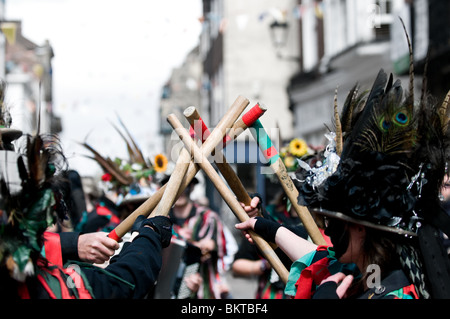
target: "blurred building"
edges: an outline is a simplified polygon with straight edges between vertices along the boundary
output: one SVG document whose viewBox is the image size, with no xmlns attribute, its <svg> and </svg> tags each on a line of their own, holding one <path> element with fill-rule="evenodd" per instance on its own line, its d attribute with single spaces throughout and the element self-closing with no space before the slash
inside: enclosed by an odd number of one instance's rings
<svg viewBox="0 0 450 319">
<path fill-rule="evenodd" d="M 235 99 L 240 95 L 250 99 L 250 108 L 260 101 L 269 109 L 260 120 L 278 149 L 293 137 L 299 137 L 314 145 L 325 144 L 324 134 L 332 125 L 333 104 L 334 92 L 338 88 L 338 107 L 342 106 L 349 91 L 357 82 L 362 90 L 370 88 L 379 70 L 383 68 L 387 73 L 391 72 L 405 84 L 408 79 L 409 55 L 407 41 L 399 17 L 403 19 L 413 46 L 415 63 L 416 96 L 420 95 L 424 64 L 428 53 L 428 79 L 430 92 L 441 100 L 449 88 L 450 55 L 450 2 L 442 0 L 247 0 L 203 0 L 203 26 L 196 61 L 202 64 L 198 106 L 205 121 L 211 128 L 218 123 Z M 273 193 L 270 181 L 260 171 L 267 164 L 250 134 L 244 134 L 234 144 L 227 147 L 225 154 L 249 192 L 257 192 L 269 200 Z M 207 185 L 208 195 L 213 207 L 223 201 L 211 185 Z M 177 77 L 176 70 L 170 81 L 170 87 L 165 87 L 163 95 L 172 94 L 171 87 Z M 181 110 L 193 103 L 173 103 Z"/>
<path fill-rule="evenodd" d="M 36 44 L 22 35 L 21 21 L 6 21 L 4 14 L 4 2 L 0 3 L 0 15 L 1 19 L 0 26 L 0 77 L 7 82 L 7 86 L 5 98 L 6 105 L 10 108 L 12 119 L 12 127 L 22 130 L 25 133 L 35 133 L 37 128 L 37 113 L 40 106 L 40 131 L 48 133 L 57 133 L 61 131 L 61 120 L 53 112 L 53 98 L 52 67 L 53 49 L 48 41 L 41 45 Z"/>
<path fill-rule="evenodd" d="M 248 0 L 244 1 L 232 0 L 203 0 L 203 29 L 200 42 L 200 53 L 204 66 L 202 82 L 202 105 L 208 110 L 210 126 L 216 125 L 239 95 L 251 100 L 247 110 L 258 102 L 267 106 L 267 112 L 259 119 L 274 142 L 278 142 L 279 138 L 289 139 L 293 137 L 293 127 L 292 114 L 289 108 L 289 99 L 286 89 L 289 79 L 299 68 L 299 62 L 298 29 L 298 20 L 296 16 L 297 0 Z M 267 180 L 261 169 L 267 164 L 253 137 L 246 131 L 236 142 L 228 146 L 225 153 L 227 160 L 231 163 L 248 192 L 257 192 L 265 198 Z M 211 203 L 220 203 L 220 198 L 216 191 L 209 195 Z M 279 34 L 274 25 L 283 25 L 285 33 Z"/>
<path fill-rule="evenodd" d="M 251 101 L 250 108 L 257 102 L 267 105 L 268 111 L 261 120 L 264 126 L 268 128 L 275 128 L 279 122 L 283 123 L 283 134 L 288 138 L 292 137 L 292 131 L 291 114 L 288 108 L 288 97 L 286 93 L 287 79 L 298 70 L 298 61 L 295 57 L 300 53 L 297 42 L 298 34 L 298 22 L 293 13 L 298 2 L 294 0 L 249 0 L 245 1 L 231 0 L 203 0 L 204 17 L 200 51 L 204 65 L 203 81 L 205 90 L 203 92 L 203 103 L 209 106 L 211 123 L 217 123 L 240 94 Z M 286 25 L 286 39 L 276 37 L 271 28 L 271 24 L 281 24 Z M 295 58 L 282 58 L 286 56 Z"/>
<path fill-rule="evenodd" d="M 201 94 L 200 96 L 201 85 L 202 65 L 199 54 L 198 45 L 189 53 L 180 67 L 173 69 L 169 79 L 162 89 L 160 103 L 160 133 L 163 139 L 164 151 L 171 160 L 175 161 L 177 158 L 172 158 L 171 154 L 176 144 L 180 144 L 178 136 L 174 134 L 171 126 L 166 119 L 169 114 L 174 113 L 177 117 L 187 128 L 187 122 L 183 115 L 183 111 L 190 106 L 195 106 L 201 115 L 205 113 L 200 102 Z"/>
<path fill-rule="evenodd" d="M 314 1 L 302 0 L 301 5 L 302 18 L 300 19 L 302 56 L 302 69 L 291 79 L 288 89 L 295 125 L 295 135 L 305 138 L 309 143 L 320 144 L 324 142 L 323 134 L 328 130 L 323 123 L 329 126 L 332 122 L 334 92 L 338 87 L 338 105 L 341 107 L 350 88 L 358 82 L 361 90 L 369 89 L 381 67 L 387 72 L 391 72 L 405 84 L 408 78 L 409 52 L 405 34 L 399 18 L 403 19 L 413 46 L 415 64 L 416 96 L 420 95 L 423 70 L 428 48 L 430 48 L 428 75 L 430 92 L 441 99 L 449 88 L 450 38 L 450 25 L 447 21 L 450 17 L 450 2 L 443 0 L 332 0 Z"/>
<path fill-rule="evenodd" d="M 170 143 L 172 130 L 166 123 L 166 116 L 170 113 L 179 114 L 179 118 L 185 120 L 181 112 L 190 105 L 197 106 L 202 117 L 211 130 L 220 120 L 239 95 L 251 100 L 247 110 L 258 102 L 263 104 L 269 109 L 260 120 L 272 138 L 277 142 L 280 138 L 279 127 L 283 138 L 288 139 L 293 138 L 293 127 L 292 114 L 289 108 L 289 97 L 286 90 L 290 77 L 299 70 L 298 24 L 296 0 L 202 0 L 203 4 L 202 30 L 198 49 L 190 53 L 182 67 L 175 69 L 167 84 L 162 90 L 161 107 L 161 131 L 166 137 L 167 152 L 174 148 Z M 264 198 L 266 179 L 259 173 L 265 164 L 265 160 L 252 136 L 246 132 L 235 143 L 228 146 L 225 153 L 228 161 L 234 168 L 248 191 L 260 193 Z M 218 193 L 206 178 L 207 195 L 212 208 L 219 211 L 222 201 Z M 187 86 L 188 73 L 191 78 L 199 81 L 198 97 Z M 274 25 L 284 25 L 284 32 L 280 38 Z M 198 62 L 200 62 L 201 72 L 198 79 Z"/>
<path fill-rule="evenodd" d="M 417 73 L 423 74 L 428 50 L 428 63 L 427 78 L 429 91 L 441 101 L 450 88 L 450 25 L 449 21 L 450 17 L 450 1 L 444 0 L 416 0 L 414 1 L 409 1 L 405 9 L 409 11 L 411 19 L 411 27 L 414 49 L 415 68 Z"/>
<path fill-rule="evenodd" d="M 162 139 L 163 151 L 170 161 L 173 167 L 177 159 L 180 150 L 184 145 L 167 121 L 167 116 L 173 112 L 187 129 L 188 123 L 183 114 L 183 111 L 190 106 L 194 106 L 202 117 L 207 116 L 200 102 L 201 96 L 201 80 L 203 67 L 200 58 L 198 45 L 191 52 L 189 52 L 182 65 L 172 70 L 170 77 L 162 89 L 160 103 L 160 135 Z M 194 190 L 191 196 L 195 198 L 203 198 L 205 195 L 204 179 L 200 173 L 196 175 L 200 183 Z"/>
</svg>

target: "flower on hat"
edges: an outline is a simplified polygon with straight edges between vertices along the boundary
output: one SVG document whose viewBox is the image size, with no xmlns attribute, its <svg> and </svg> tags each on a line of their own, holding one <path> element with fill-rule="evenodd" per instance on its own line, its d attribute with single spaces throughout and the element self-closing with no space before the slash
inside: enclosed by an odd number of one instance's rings
<svg viewBox="0 0 450 319">
<path fill-rule="evenodd" d="M 298 160 L 305 158 L 305 156 L 311 155 L 313 152 L 308 146 L 305 140 L 298 138 L 294 138 L 285 146 L 280 149 L 280 156 L 288 171 L 292 172 L 298 170 Z"/>
<path fill-rule="evenodd" d="M 308 147 L 306 143 L 303 139 L 295 138 L 289 143 L 289 149 L 288 149 L 291 154 L 297 157 L 299 157 L 303 156 L 307 153 L 308 149 Z"/>
<path fill-rule="evenodd" d="M 154 164 L 154 168 L 156 171 L 157 172 L 162 173 L 166 171 L 168 163 L 168 159 L 163 154 L 159 154 L 155 156 Z"/>
<path fill-rule="evenodd" d="M 112 180 L 112 175 L 108 173 L 106 173 L 102 175 L 101 180 L 107 182 Z"/>
</svg>

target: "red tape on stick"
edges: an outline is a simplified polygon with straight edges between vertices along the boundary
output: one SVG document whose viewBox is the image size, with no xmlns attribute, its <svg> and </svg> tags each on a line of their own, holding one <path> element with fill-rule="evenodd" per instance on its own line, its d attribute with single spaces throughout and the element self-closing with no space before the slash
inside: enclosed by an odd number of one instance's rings
<svg viewBox="0 0 450 319">
<path fill-rule="evenodd" d="M 210 134 L 210 132 L 208 128 L 201 117 L 194 121 L 194 126 L 190 125 L 190 135 L 193 139 L 194 135 L 197 139 L 201 139 L 203 143 Z M 264 112 L 259 103 L 258 103 L 241 117 L 243 122 L 247 127 L 250 127 L 261 117 Z M 233 140 L 229 135 L 225 135 L 223 139 L 223 147 L 225 148 L 228 143 Z M 201 126 L 201 136 L 198 136 L 198 131 Z"/>
<path fill-rule="evenodd" d="M 115 229 L 113 229 L 108 235 L 108 237 L 113 239 L 118 242 L 119 242 L 120 238 L 117 234 Z"/>
<path fill-rule="evenodd" d="M 210 134 L 210 132 L 206 125 L 201 117 L 200 117 L 196 120 L 194 120 L 194 125 L 192 126 L 191 124 L 190 129 L 190 133 L 192 138 L 193 136 L 194 133 L 196 137 L 196 138 L 202 141 L 203 144 Z M 201 127 L 201 132 L 199 132 L 199 128 Z"/>
<path fill-rule="evenodd" d="M 247 127 L 251 127 L 255 121 L 261 117 L 264 112 L 263 111 L 260 107 L 260 106 L 257 102 L 257 104 L 242 116 L 242 120 Z"/>
<path fill-rule="evenodd" d="M 208 128 L 201 117 L 200 116 L 198 120 L 195 120 L 195 125 L 194 123 L 195 128 L 194 129 L 191 125 L 190 130 L 191 138 L 194 131 L 198 139 L 200 139 L 196 131 L 197 128 L 200 123 L 202 131 L 201 134 L 202 143 L 204 143 L 210 134 L 210 132 Z M 231 136 L 230 138 L 227 134 L 223 139 L 223 147 L 225 147 L 228 142 L 231 141 Z"/>
<path fill-rule="evenodd" d="M 195 132 L 192 126 L 191 126 L 189 130 L 189 132 L 192 139 L 193 137 L 193 140 L 195 136 Z"/>
</svg>

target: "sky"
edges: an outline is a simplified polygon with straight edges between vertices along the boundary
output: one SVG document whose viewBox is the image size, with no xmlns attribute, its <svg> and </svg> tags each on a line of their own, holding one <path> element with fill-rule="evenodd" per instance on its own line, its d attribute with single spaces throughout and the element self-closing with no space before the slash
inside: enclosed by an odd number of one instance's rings
<svg viewBox="0 0 450 319">
<path fill-rule="evenodd" d="M 147 156 L 152 157 L 162 150 L 161 142 L 158 137 L 159 119 L 159 100 L 162 87 L 169 78 L 173 68 L 180 66 L 188 53 L 198 44 L 201 27 L 202 5 L 200 0 L 37 0 L 5 0 L 5 19 L 22 21 L 22 35 L 41 46 L 47 38 L 54 51 L 53 65 L 54 113 L 62 119 L 63 131 L 60 135 L 65 153 L 71 168 L 75 169 L 83 176 L 100 174 L 100 167 L 93 161 L 84 157 L 88 152 L 77 143 L 85 140 L 102 154 L 113 158 L 126 156 L 125 145 L 110 123 L 118 124 L 117 115 L 121 118 Z"/>
</svg>

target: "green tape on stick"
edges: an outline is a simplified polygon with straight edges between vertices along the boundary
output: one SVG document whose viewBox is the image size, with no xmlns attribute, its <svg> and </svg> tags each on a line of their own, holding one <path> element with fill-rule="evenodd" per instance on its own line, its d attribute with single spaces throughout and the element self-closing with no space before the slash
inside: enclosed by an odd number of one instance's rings
<svg viewBox="0 0 450 319">
<path fill-rule="evenodd" d="M 261 150 L 264 156 L 271 166 L 273 164 L 279 159 L 279 154 L 261 123 L 258 118 L 253 124 L 250 130 L 254 138 Z"/>
</svg>

